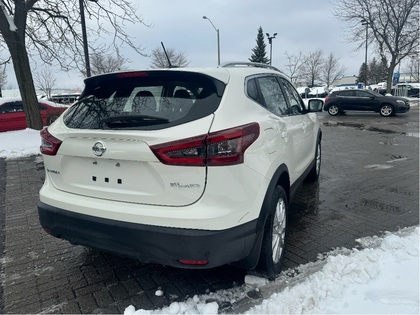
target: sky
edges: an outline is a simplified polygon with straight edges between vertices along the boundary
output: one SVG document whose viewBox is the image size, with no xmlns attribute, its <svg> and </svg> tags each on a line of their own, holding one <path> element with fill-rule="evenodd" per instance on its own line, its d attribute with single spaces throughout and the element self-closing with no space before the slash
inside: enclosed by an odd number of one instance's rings
<svg viewBox="0 0 420 315">
<path fill-rule="evenodd" d="M 272 41 L 272 65 L 283 70 L 287 64 L 286 51 L 289 55 L 306 54 L 321 49 L 327 55 L 332 52 L 347 69 L 346 75 L 357 75 L 365 57 L 365 50 L 355 51 L 357 44 L 345 42 L 345 32 L 349 26 L 332 15 L 330 0 L 299 0 L 295 1 L 285 0 L 176 0 L 140 0 L 135 2 L 138 6 L 138 14 L 142 16 L 145 23 L 152 26 L 126 24 L 126 31 L 143 49 L 143 53 L 150 54 L 154 48 L 161 48 L 161 41 L 168 48 L 184 53 L 190 62 L 189 67 L 208 67 L 217 66 L 217 34 L 211 23 L 202 16 L 207 16 L 219 31 L 220 41 L 221 62 L 236 61 L 248 61 L 256 44 L 258 29 L 261 25 L 264 33 L 278 34 Z M 66 73 L 56 70 L 57 88 L 84 88 L 83 79 L 79 72 Z M 127 67 L 131 69 L 139 69 L 150 68 L 151 58 L 137 55 L 130 49 L 123 46 L 120 51 L 122 56 L 131 60 Z M 17 88 L 13 68 L 9 66 L 6 87 Z M 267 57 L 269 58 L 270 47 L 265 36 Z M 37 63 L 38 70 L 45 65 Z M 87 20 L 88 27 L 95 24 Z"/>
<path fill-rule="evenodd" d="M 217 314 L 222 303 L 228 301 L 234 304 L 239 302 L 250 291 L 260 292 L 264 299 L 242 313 L 245 314 L 419 314 L 419 238 L 420 230 L 418 226 L 404 228 L 394 233 L 386 232 L 382 235 L 376 235 L 358 239 L 359 248 L 350 249 L 340 248 L 327 253 L 320 253 L 318 261 L 302 265 L 293 270 L 284 270 L 275 281 L 269 282 L 265 279 L 250 275 L 245 276 L 244 285 L 186 299 L 185 301 L 174 302 L 162 309 L 149 310 L 137 309 L 132 305 L 127 305 L 124 315 L 156 314 Z M 40 142 L 39 131 L 26 129 L 24 130 L 0 133 L 0 158 L 13 159 L 38 154 Z M 161 290 L 156 290 L 156 295 L 166 294 Z"/>
</svg>

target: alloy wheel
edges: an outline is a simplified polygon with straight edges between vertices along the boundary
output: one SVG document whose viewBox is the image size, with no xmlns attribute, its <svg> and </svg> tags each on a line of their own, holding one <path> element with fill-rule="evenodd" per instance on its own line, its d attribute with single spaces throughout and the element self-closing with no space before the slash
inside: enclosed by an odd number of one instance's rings
<svg viewBox="0 0 420 315">
<path fill-rule="evenodd" d="M 328 112 L 330 115 L 334 116 L 338 114 L 339 112 L 339 110 L 337 106 L 335 105 L 333 105 L 329 107 Z"/>
<path fill-rule="evenodd" d="M 276 207 L 275 214 L 273 221 L 272 242 L 272 258 L 274 263 L 276 263 L 281 259 L 282 253 L 284 249 L 286 229 L 286 205 L 284 199 L 280 198 L 277 203 Z"/>
</svg>

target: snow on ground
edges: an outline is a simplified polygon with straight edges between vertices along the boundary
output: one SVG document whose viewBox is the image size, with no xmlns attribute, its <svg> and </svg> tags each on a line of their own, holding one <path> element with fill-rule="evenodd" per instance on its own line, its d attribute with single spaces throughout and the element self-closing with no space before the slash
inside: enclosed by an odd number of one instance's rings
<svg viewBox="0 0 420 315">
<path fill-rule="evenodd" d="M 193 297 L 181 302 L 174 302 L 162 309 L 150 310 L 135 309 L 131 304 L 127 306 L 124 315 L 154 314 L 217 314 L 222 303 L 240 304 L 253 291 L 265 299 L 256 299 L 253 307 L 242 312 L 246 314 L 419 314 L 419 227 L 410 227 L 395 233 L 386 233 L 382 236 L 376 236 L 359 239 L 360 248 L 348 249 L 337 249 L 327 254 L 320 254 L 319 261 L 300 266 L 293 270 L 286 270 L 274 281 L 270 282 L 252 275 L 246 275 L 244 285 L 230 289 Z M 25 130 L 0 133 L 0 158 L 10 159 L 39 154 L 40 137 L 38 131 L 27 129 Z M 161 290 L 157 290 L 156 295 L 166 294 Z"/>
<path fill-rule="evenodd" d="M 131 305 L 126 308 L 124 315 L 155 314 L 218 314 L 219 303 L 229 300 L 233 302 L 254 287 L 256 291 L 262 291 L 265 286 L 279 290 L 243 314 L 419 314 L 419 227 L 413 227 L 402 230 L 397 233 L 388 233 L 383 237 L 371 237 L 358 240 L 362 248 L 349 250 L 341 249 L 327 254 L 316 263 L 311 263 L 297 267 L 298 275 L 287 276 L 287 272 L 283 273 L 277 280 L 270 283 L 263 279 L 252 276 L 245 280 L 246 284 L 239 288 L 217 292 L 213 294 L 193 297 L 181 302 L 173 302 L 166 308 L 150 311 L 141 309 L 137 310 Z M 212 302 L 206 303 L 207 299 Z"/>
<path fill-rule="evenodd" d="M 3 132 L 0 133 L 0 158 L 16 158 L 29 156 L 33 155 L 40 154 L 40 150 L 39 148 L 41 143 L 40 132 L 36 130 L 29 129 L 15 131 Z"/>
</svg>

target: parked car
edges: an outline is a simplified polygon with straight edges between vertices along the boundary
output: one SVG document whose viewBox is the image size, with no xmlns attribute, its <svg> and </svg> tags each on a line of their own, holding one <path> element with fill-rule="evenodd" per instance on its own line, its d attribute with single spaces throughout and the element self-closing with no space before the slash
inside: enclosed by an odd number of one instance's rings
<svg viewBox="0 0 420 315">
<path fill-rule="evenodd" d="M 397 113 L 404 113 L 410 110 L 409 101 L 405 98 L 389 96 L 384 96 L 369 90 L 353 89 L 349 89 L 347 90 L 333 91 L 325 100 L 324 110 L 327 111 L 330 115 L 335 116 L 341 114 L 345 111 L 349 110 L 364 111 L 370 111 L 379 112 L 382 116 L 386 117 L 395 115 Z"/>
<path fill-rule="evenodd" d="M 411 97 L 415 97 L 418 98 L 419 96 L 420 87 L 420 83 L 399 83 L 391 89 L 391 94 L 397 96 Z"/>
<path fill-rule="evenodd" d="M 51 95 L 51 97 L 49 99 L 50 101 L 62 104 L 65 104 L 69 105 L 75 102 L 79 98 L 80 94 L 81 93 L 72 93 L 70 94 L 57 94 Z"/>
<path fill-rule="evenodd" d="M 27 128 L 26 119 L 26 115 L 24 111 L 23 104 L 21 98 L 0 98 L 0 132 L 19 130 Z M 42 120 L 45 127 L 50 124 L 67 109 L 67 106 L 63 106 L 46 100 L 38 101 Z"/>
<path fill-rule="evenodd" d="M 322 111 L 323 100 L 310 100 L 306 111 L 300 97 L 287 78 L 270 66 L 252 63 L 236 63 L 208 69 L 163 69 L 105 74 L 85 79 L 85 88 L 79 100 L 52 125 L 41 132 L 42 141 L 41 150 L 44 159 L 46 174 L 38 205 L 40 223 L 47 233 L 70 242 L 135 258 L 147 263 L 155 263 L 184 268 L 210 268 L 230 263 L 249 269 L 258 269 L 271 280 L 279 273 L 284 255 L 289 204 L 296 190 L 305 178 L 310 181 L 318 180 L 321 164 L 321 129 L 315 112 Z"/>
</svg>

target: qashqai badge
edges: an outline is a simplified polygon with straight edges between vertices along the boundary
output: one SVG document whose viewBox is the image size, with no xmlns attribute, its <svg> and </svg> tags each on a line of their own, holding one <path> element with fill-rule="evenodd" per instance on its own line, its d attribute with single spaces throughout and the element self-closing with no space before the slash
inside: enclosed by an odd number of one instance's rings
<svg viewBox="0 0 420 315">
<path fill-rule="evenodd" d="M 106 147 L 105 143 L 104 143 L 101 141 L 97 141 L 92 147 L 93 153 L 97 156 L 102 156 L 105 152 L 107 148 Z"/>
</svg>

